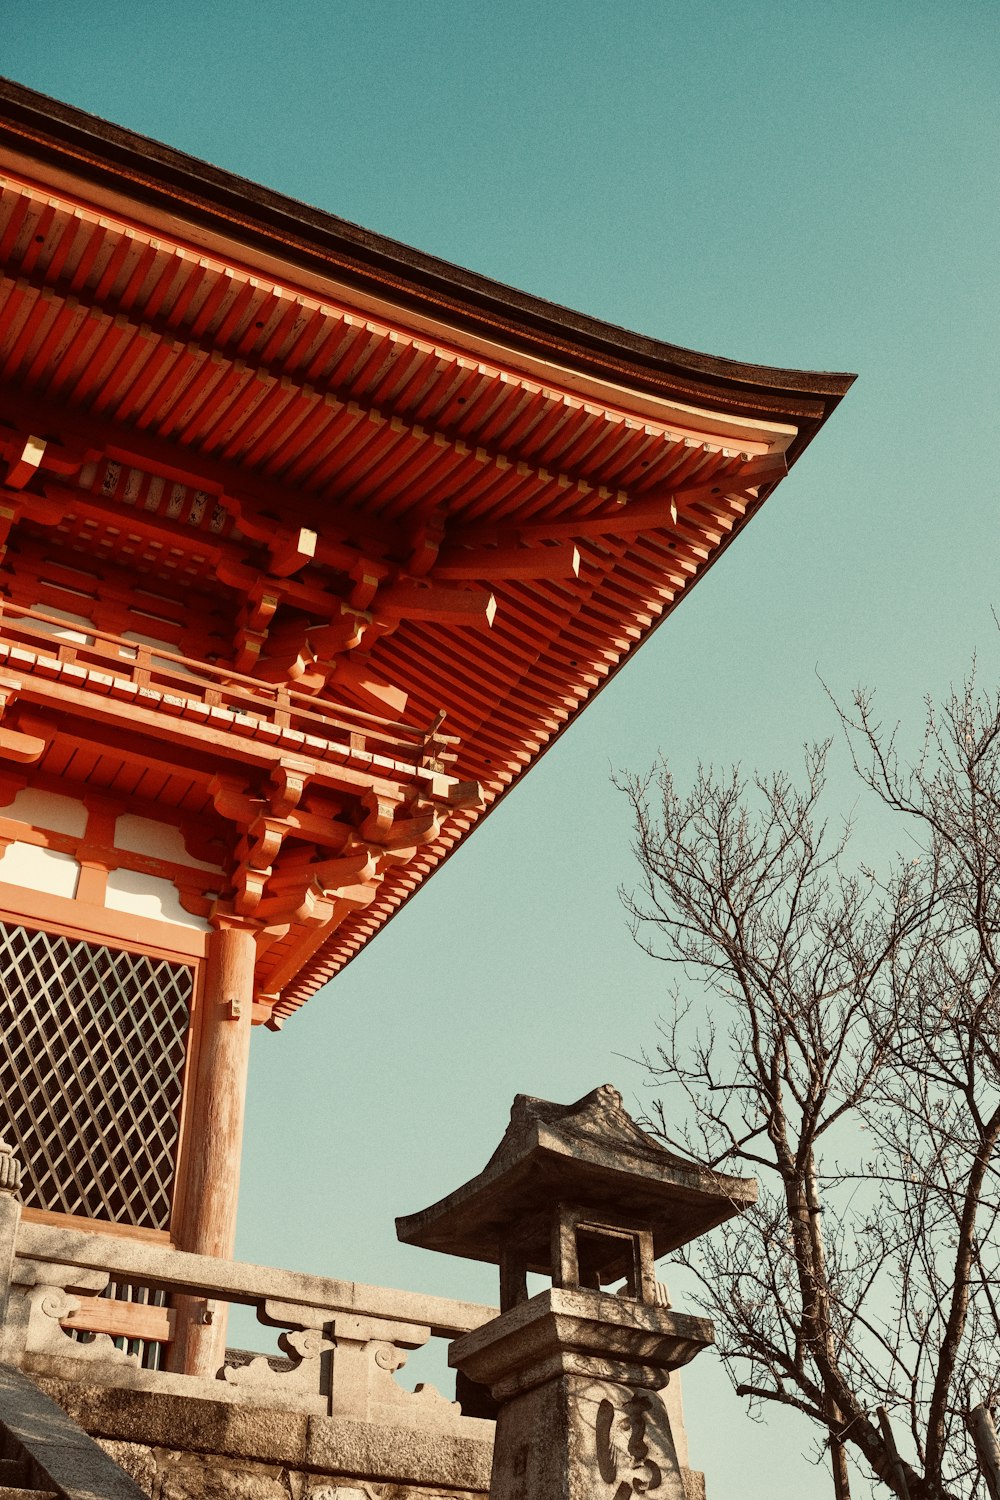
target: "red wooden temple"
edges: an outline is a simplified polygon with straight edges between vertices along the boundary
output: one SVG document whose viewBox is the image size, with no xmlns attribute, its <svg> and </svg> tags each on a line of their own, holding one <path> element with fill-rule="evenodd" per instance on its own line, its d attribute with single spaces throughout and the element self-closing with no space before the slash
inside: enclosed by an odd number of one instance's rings
<svg viewBox="0 0 1000 1500">
<path fill-rule="evenodd" d="M 704 356 L 626 332 L 467 273 L 9 83 L 0 85 L 0 1009 L 0 1124 L 25 1164 L 26 1218 L 94 1222 L 219 1257 L 232 1253 L 250 1025 L 280 1025 L 358 953 L 664 619 L 752 517 L 846 392 L 851 377 L 765 368 Z"/>
</svg>

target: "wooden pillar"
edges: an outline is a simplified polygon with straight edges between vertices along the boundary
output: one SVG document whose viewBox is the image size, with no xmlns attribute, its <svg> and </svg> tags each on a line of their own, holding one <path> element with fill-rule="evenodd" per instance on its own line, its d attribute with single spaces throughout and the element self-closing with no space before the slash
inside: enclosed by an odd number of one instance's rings
<svg viewBox="0 0 1000 1500">
<path fill-rule="evenodd" d="M 182 1216 L 177 1238 L 178 1249 L 228 1259 L 234 1250 L 252 1011 L 256 949 L 253 931 L 234 927 L 217 929 L 209 936 L 200 1026 L 197 1041 L 197 1065 L 187 1109 Z M 192 1298 L 179 1299 L 171 1367 L 189 1374 L 214 1376 L 224 1360 L 227 1310 Z"/>
</svg>

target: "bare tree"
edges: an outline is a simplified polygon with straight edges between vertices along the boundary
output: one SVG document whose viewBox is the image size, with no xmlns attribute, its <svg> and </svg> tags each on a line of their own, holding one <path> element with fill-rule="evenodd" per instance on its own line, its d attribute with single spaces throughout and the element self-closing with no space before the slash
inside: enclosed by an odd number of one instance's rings
<svg viewBox="0 0 1000 1500">
<path fill-rule="evenodd" d="M 680 794 L 665 763 L 647 778 L 621 782 L 631 799 L 642 883 L 624 897 L 640 945 L 675 967 L 672 1018 L 662 1023 L 659 1047 L 645 1059 L 658 1093 L 649 1122 L 670 1145 L 703 1163 L 756 1175 L 762 1184 L 758 1207 L 693 1247 L 687 1258 L 737 1391 L 759 1412 L 775 1402 L 803 1413 L 829 1444 L 837 1500 L 850 1494 L 849 1462 L 905 1500 L 986 1495 L 968 1422 L 972 1408 L 996 1401 L 1000 1248 L 996 1244 L 1000 1080 L 1000 698 L 983 696 L 972 680 L 939 711 L 929 706 L 922 751 L 906 766 L 862 693 L 842 716 L 857 775 L 898 821 L 904 850 L 883 874 L 850 861 L 853 827 L 828 823 L 821 809 L 829 744 L 808 750 L 801 788 L 783 774 L 750 779 L 701 769 L 690 793 Z"/>
</svg>

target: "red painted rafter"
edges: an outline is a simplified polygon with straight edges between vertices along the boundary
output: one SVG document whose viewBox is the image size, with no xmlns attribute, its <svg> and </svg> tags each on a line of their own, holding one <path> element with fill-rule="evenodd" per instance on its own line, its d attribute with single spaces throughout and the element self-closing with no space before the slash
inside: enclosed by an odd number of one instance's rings
<svg viewBox="0 0 1000 1500">
<path fill-rule="evenodd" d="M 7 185 L 0 202 L 0 419 L 15 432 L 77 444 L 138 472 L 135 502 L 83 490 L 76 476 L 13 467 L 0 502 L 14 521 L 12 565 L 33 556 L 16 587 L 43 579 L 41 564 L 18 537 L 32 531 L 58 559 L 47 586 L 72 614 L 73 558 L 92 545 L 109 558 L 95 585 L 94 619 L 121 621 L 130 604 L 111 563 L 140 565 L 149 588 L 179 569 L 199 569 L 222 609 L 247 602 L 247 626 L 268 661 L 262 589 L 273 597 L 274 641 L 295 658 L 296 642 L 334 652 L 322 667 L 348 696 L 367 681 L 428 722 L 442 708 L 460 737 L 458 774 L 476 769 L 491 801 L 523 771 L 713 559 L 784 471 L 784 460 L 760 434 L 678 408 L 673 424 L 630 411 L 624 384 L 613 405 L 538 380 L 515 363 L 504 369 L 461 344 L 387 323 L 121 221 L 25 183 Z M 292 935 L 273 944 L 273 960 L 290 980 L 279 1004 L 285 1013 L 359 948 L 475 823 L 478 811 L 454 809 L 436 837 L 404 866 L 387 865 L 378 889 L 317 944 Z M 82 740 L 63 772 L 94 777 L 118 753 L 134 788 L 167 770 L 139 763 L 112 708 L 65 695 L 62 702 L 108 750 L 93 759 Z M 157 731 L 139 713 L 132 725 L 180 756 L 178 787 L 203 777 L 190 724 Z M 214 746 L 243 777 L 261 777 L 272 760 L 220 728 Z M 186 519 L 198 489 L 226 508 L 228 535 L 216 535 Z M 178 512 L 151 509 L 150 477 L 187 488 Z M 52 712 L 43 667 L 14 717 Z M 357 611 L 359 646 L 338 659 L 343 601 Z M 132 628 L 173 640 L 186 625 L 167 607 L 162 625 Z M 360 793 L 343 764 L 328 784 L 342 796 Z M 58 735 L 46 753 L 56 765 L 66 751 Z"/>
</svg>

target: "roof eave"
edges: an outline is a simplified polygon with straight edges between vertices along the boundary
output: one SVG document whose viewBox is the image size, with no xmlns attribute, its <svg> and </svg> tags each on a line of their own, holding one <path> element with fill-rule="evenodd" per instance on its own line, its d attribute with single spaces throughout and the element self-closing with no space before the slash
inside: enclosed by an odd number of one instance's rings
<svg viewBox="0 0 1000 1500">
<path fill-rule="evenodd" d="M 0 145 L 49 163 L 94 186 L 120 191 L 149 207 L 165 209 L 226 237 L 244 253 L 265 252 L 384 296 L 388 294 L 415 311 L 446 319 L 452 326 L 506 341 L 511 346 L 660 397 L 669 396 L 716 409 L 794 423 L 800 432 L 788 455 L 794 460 L 844 396 L 855 378 L 852 374 L 791 370 L 735 361 L 681 348 L 616 326 L 525 293 L 378 234 L 8 80 L 0 79 Z"/>
</svg>

